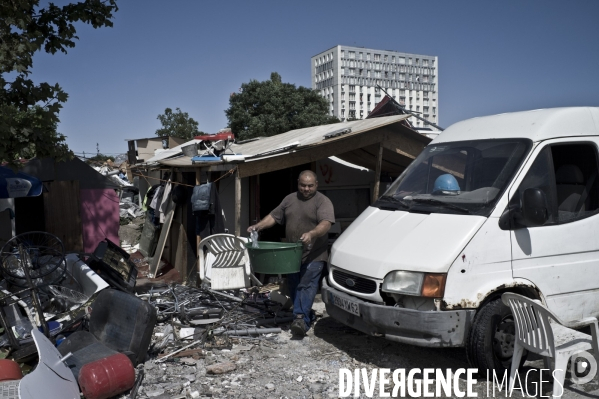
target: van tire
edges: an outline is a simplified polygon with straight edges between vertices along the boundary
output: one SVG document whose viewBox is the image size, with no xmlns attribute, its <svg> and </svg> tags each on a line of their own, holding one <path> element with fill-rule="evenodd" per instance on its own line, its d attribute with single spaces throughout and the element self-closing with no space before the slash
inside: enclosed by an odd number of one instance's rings
<svg viewBox="0 0 599 399">
<path fill-rule="evenodd" d="M 490 301 L 481 308 L 477 313 L 475 317 L 466 342 L 466 352 L 468 361 L 472 368 L 479 368 L 479 373 L 484 373 L 485 370 L 494 370 L 497 376 L 502 376 L 505 370 L 510 370 L 515 336 L 513 336 L 515 331 L 513 317 L 510 308 L 503 304 L 500 297 Z M 527 352 L 525 351 L 522 357 L 521 366 L 526 359 Z"/>
</svg>

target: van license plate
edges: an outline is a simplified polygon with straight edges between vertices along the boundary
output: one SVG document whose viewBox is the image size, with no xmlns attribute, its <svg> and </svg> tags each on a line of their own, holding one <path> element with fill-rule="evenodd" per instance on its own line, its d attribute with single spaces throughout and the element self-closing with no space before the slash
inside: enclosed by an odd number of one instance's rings
<svg viewBox="0 0 599 399">
<path fill-rule="evenodd" d="M 337 296 L 331 293 L 332 299 L 333 304 L 338 307 L 346 311 L 355 315 L 360 316 L 359 308 L 359 304 L 356 302 L 343 298 Z"/>
</svg>

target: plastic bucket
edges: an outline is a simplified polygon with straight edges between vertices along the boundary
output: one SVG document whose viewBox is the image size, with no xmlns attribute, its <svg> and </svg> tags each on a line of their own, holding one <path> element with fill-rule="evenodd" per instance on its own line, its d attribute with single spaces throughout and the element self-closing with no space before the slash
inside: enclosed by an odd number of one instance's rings
<svg viewBox="0 0 599 399">
<path fill-rule="evenodd" d="M 259 248 L 252 248 L 252 242 L 246 243 L 250 260 L 254 273 L 277 274 L 287 274 L 296 273 L 300 271 L 301 262 L 303 250 L 303 245 L 300 243 L 284 243 L 278 242 L 258 241 Z"/>
<path fill-rule="evenodd" d="M 184 155 L 189 157 L 193 157 L 198 155 L 198 150 L 197 143 L 193 143 L 183 147 L 181 147 L 181 150 Z"/>
</svg>

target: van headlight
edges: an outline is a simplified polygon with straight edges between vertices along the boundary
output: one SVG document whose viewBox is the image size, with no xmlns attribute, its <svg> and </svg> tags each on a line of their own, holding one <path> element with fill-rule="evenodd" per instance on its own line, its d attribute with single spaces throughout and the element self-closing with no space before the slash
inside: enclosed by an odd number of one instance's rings
<svg viewBox="0 0 599 399">
<path fill-rule="evenodd" d="M 382 291 L 392 293 L 437 298 L 443 297 L 446 278 L 446 274 L 438 274 L 403 271 L 393 271 L 385 276 L 382 287 Z"/>
</svg>

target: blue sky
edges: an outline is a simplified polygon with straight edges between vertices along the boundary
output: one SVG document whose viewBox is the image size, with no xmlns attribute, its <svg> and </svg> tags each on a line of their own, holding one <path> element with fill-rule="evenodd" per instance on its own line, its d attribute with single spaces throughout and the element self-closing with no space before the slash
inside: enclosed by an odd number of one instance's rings
<svg viewBox="0 0 599 399">
<path fill-rule="evenodd" d="M 60 84 L 70 97 L 61 112 L 59 131 L 67 136 L 67 142 L 73 151 L 95 153 L 97 142 L 102 153 L 125 153 L 127 138 L 152 137 L 160 126 L 157 116 L 167 108 L 180 108 L 198 121 L 200 130 L 213 133 L 228 125 L 224 112 L 228 105 L 229 95 L 250 79 L 267 80 L 273 71 L 280 73 L 284 82 L 310 87 L 310 57 L 338 44 L 351 45 L 439 56 L 439 125 L 445 127 L 467 118 L 498 113 L 561 106 L 599 106 L 599 0 L 541 1 L 430 0 L 426 1 L 266 1 L 130 0 L 120 1 L 113 28 L 95 29 L 78 24 L 79 42 L 66 54 L 36 54 L 32 76 L 34 80 Z"/>
</svg>

